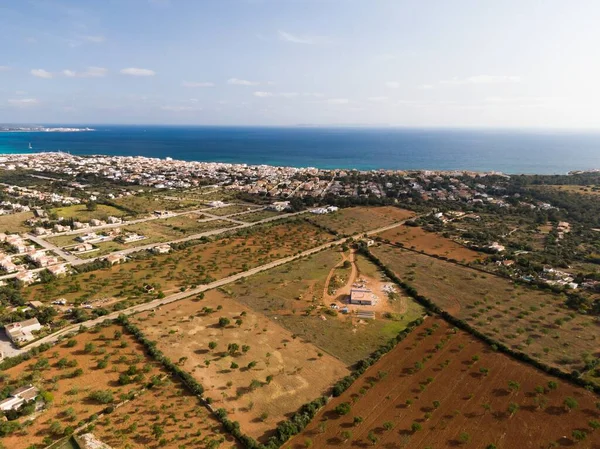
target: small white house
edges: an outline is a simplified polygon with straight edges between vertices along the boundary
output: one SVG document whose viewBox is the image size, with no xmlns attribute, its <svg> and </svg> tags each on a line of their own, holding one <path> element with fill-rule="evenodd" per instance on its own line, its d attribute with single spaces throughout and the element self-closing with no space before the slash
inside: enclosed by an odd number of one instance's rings
<svg viewBox="0 0 600 449">
<path fill-rule="evenodd" d="M 19 322 L 9 324 L 5 326 L 5 330 L 6 334 L 10 340 L 14 343 L 20 343 L 30 341 L 35 338 L 32 332 L 40 330 L 42 327 L 37 318 L 32 318 L 27 320 Z"/>
</svg>

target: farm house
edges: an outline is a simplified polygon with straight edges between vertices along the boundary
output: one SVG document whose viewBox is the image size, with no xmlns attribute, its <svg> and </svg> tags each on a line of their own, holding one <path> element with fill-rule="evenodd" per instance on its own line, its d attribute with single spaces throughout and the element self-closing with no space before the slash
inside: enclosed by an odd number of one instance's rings
<svg viewBox="0 0 600 449">
<path fill-rule="evenodd" d="M 371 290 L 367 288 L 352 288 L 350 294 L 350 299 L 349 303 L 355 305 L 373 305 L 374 301 L 374 296 Z"/>
</svg>

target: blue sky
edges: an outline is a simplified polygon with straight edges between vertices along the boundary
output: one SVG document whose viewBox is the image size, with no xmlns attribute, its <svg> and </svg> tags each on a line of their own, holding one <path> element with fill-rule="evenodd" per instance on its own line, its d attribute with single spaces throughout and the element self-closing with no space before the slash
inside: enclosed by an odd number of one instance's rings
<svg viewBox="0 0 600 449">
<path fill-rule="evenodd" d="M 364 0 L 0 0 L 0 123 L 112 123 L 234 125 L 359 124 L 364 125 L 482 127 L 600 128 L 600 115 L 595 111 L 600 97 L 597 45 L 600 40 L 600 2 L 579 0 L 562 1 Z"/>
</svg>

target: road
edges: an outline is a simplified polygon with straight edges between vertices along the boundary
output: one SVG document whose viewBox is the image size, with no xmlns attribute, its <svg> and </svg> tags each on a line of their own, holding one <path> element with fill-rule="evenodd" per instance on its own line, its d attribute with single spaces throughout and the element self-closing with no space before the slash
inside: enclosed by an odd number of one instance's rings
<svg viewBox="0 0 600 449">
<path fill-rule="evenodd" d="M 183 215 L 194 214 L 201 214 L 212 215 L 206 211 L 214 210 L 216 208 L 210 207 L 188 210 L 177 212 L 172 212 L 166 216 L 158 216 L 154 215 L 132 220 L 121 222 L 123 223 L 112 223 L 103 225 L 68 231 L 49 234 L 44 236 L 44 238 L 51 238 L 61 236 L 73 235 L 92 232 L 119 227 L 128 226 L 155 220 L 167 219 Z M 219 217 L 215 216 L 220 219 L 227 220 L 228 216 Z M 238 203 L 231 203 L 230 205 L 238 205 Z M 260 210 L 262 209 L 257 207 L 256 210 Z M 236 214 L 231 214 L 231 216 L 238 215 Z"/>
<path fill-rule="evenodd" d="M 233 231 L 291 217 L 309 212 L 307 211 L 300 211 L 300 212 L 278 215 L 255 222 L 242 222 L 234 221 L 240 225 L 225 228 L 221 228 L 192 235 L 180 239 L 164 242 L 157 242 L 141 246 L 138 246 L 110 253 L 117 255 L 126 255 L 145 250 L 149 250 L 158 245 L 166 244 L 179 243 L 183 242 L 221 234 L 226 232 Z M 88 263 L 101 259 L 106 258 L 109 254 L 86 259 L 82 259 L 72 254 L 67 253 L 59 247 L 37 236 L 29 234 L 26 236 L 44 248 L 56 253 L 66 260 L 72 266 L 76 266 Z M 0 276 L 0 280 L 10 279 L 14 277 L 18 274 L 17 272 Z M 29 270 L 31 272 L 39 272 L 46 269 L 46 267 Z M 238 213 L 231 215 L 240 215 L 251 211 Z M 261 210 L 264 208 L 260 208 L 256 210 Z M 220 219 L 224 218 L 215 216 Z"/>
<path fill-rule="evenodd" d="M 69 333 L 77 331 L 80 327 L 89 328 L 108 320 L 112 320 L 117 318 L 121 314 L 129 315 L 154 309 L 154 308 L 196 295 L 202 292 L 220 287 L 235 282 L 239 280 L 288 263 L 303 257 L 311 255 L 331 247 L 343 244 L 349 238 L 342 238 L 335 241 L 327 243 L 305 251 L 296 255 L 285 257 L 234 275 L 229 276 L 202 286 L 173 294 L 160 299 L 156 299 L 149 302 L 133 306 L 124 310 L 118 311 L 84 322 L 70 325 L 60 330 L 55 333 L 42 338 L 20 349 L 13 351 L 14 356 L 44 343 L 52 343 L 56 342 L 58 338 Z M 356 234 L 351 237 L 356 239 L 365 234 L 370 235 L 386 231 L 402 225 L 406 221 L 403 221 L 362 233 Z"/>
</svg>

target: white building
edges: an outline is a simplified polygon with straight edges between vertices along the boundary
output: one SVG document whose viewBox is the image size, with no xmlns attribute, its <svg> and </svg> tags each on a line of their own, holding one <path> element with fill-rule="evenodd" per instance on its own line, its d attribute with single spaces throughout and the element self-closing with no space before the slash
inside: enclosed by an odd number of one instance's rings
<svg viewBox="0 0 600 449">
<path fill-rule="evenodd" d="M 5 326 L 5 330 L 6 334 L 11 341 L 16 344 L 33 340 L 35 337 L 32 332 L 40 330 L 42 327 L 37 318 L 33 318 L 28 320 L 23 321 L 9 324 Z"/>
<path fill-rule="evenodd" d="M 5 411 L 11 410 L 15 410 L 19 408 L 26 402 L 31 401 L 36 399 L 39 394 L 39 390 L 35 387 L 31 385 L 21 387 L 13 391 L 9 398 L 0 401 L 0 410 Z"/>
</svg>

